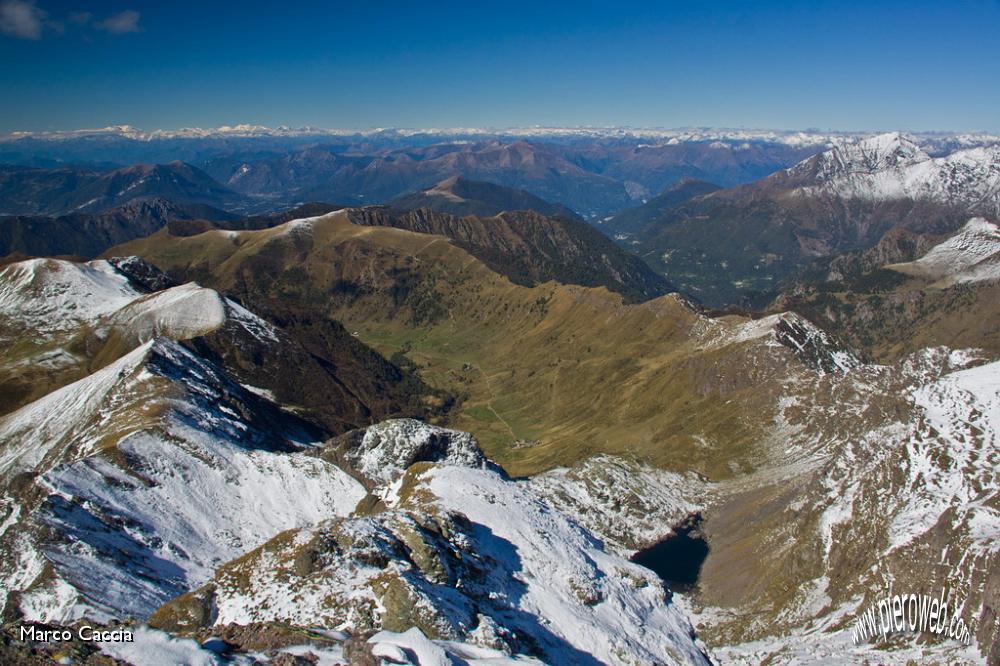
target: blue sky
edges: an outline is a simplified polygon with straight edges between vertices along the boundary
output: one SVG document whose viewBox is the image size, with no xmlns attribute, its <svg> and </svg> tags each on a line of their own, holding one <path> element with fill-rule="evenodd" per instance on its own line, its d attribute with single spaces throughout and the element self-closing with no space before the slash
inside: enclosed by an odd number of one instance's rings
<svg viewBox="0 0 1000 666">
<path fill-rule="evenodd" d="M 129 124 L 148 129 L 245 123 L 346 128 L 545 125 L 721 126 L 725 127 L 1000 131 L 1000 0 L 937 2 L 708 2 L 438 3 L 170 2 L 83 2 L 0 0 L 0 132 Z"/>
</svg>

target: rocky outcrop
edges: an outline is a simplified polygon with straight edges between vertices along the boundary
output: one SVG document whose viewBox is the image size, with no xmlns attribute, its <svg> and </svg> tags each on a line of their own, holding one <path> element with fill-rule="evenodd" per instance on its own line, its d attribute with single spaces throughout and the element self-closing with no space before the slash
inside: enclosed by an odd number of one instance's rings
<svg viewBox="0 0 1000 666">
<path fill-rule="evenodd" d="M 409 632 L 415 629 L 428 638 L 464 642 L 504 654 L 536 656 L 547 663 L 705 663 L 705 657 L 678 608 L 665 603 L 667 591 L 652 572 L 605 551 L 600 541 L 534 493 L 528 485 L 483 467 L 427 462 L 413 464 L 385 499 L 390 508 L 367 517 L 338 519 L 278 535 L 262 547 L 221 567 L 207 586 L 164 605 L 151 619 L 153 624 L 188 634 L 228 625 L 285 622 L 296 626 L 333 625 L 351 634 L 365 636 L 374 631 Z M 427 441 L 423 433 L 389 424 L 393 434 L 383 444 L 393 441 L 406 460 Z"/>
<path fill-rule="evenodd" d="M 486 459 L 474 437 L 468 433 L 429 425 L 413 419 L 397 419 L 383 422 L 343 434 L 328 442 L 321 456 L 341 461 L 358 474 L 369 487 L 384 487 L 397 480 L 415 463 L 425 462 L 481 468 L 492 466 Z"/>
</svg>

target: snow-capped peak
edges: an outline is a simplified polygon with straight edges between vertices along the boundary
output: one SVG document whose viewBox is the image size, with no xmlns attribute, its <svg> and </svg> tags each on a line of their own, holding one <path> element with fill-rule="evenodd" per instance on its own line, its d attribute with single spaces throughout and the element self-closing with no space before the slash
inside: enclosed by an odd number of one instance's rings
<svg viewBox="0 0 1000 666">
<path fill-rule="evenodd" d="M 57 259 L 34 259 L 9 265 L 0 271 L 0 315 L 21 326 L 45 334 L 77 331 L 84 325 L 93 330 L 115 329 L 121 337 L 140 343 L 158 336 L 181 340 L 207 334 L 219 328 L 230 318 L 256 335 L 274 338 L 274 333 L 266 323 L 214 291 L 192 282 L 147 294 L 142 293 L 117 266 L 128 267 L 128 262 L 120 258 L 114 262 L 100 260 L 82 264 Z"/>
<path fill-rule="evenodd" d="M 929 157 L 911 137 L 898 132 L 891 132 L 860 140 L 854 147 L 854 151 L 840 147 L 841 153 L 849 155 L 857 154 L 861 160 L 873 170 L 902 166 L 926 160 Z"/>
<path fill-rule="evenodd" d="M 140 295 L 130 284 L 127 278 L 116 271 L 107 261 L 97 261 L 81 264 L 53 259 L 33 259 L 9 265 L 0 271 L 0 316 L 23 324 L 27 329 L 39 331 L 61 330 L 76 327 L 80 322 L 94 320 L 103 315 L 120 309 Z"/>
<path fill-rule="evenodd" d="M 177 286 L 147 295 L 138 291 L 128 278 L 107 261 L 95 261 L 83 264 L 51 259 L 36 259 L 10 265 L 0 272 L 0 316 L 22 328 L 32 330 L 54 342 L 53 336 L 93 332 L 103 341 L 112 331 L 116 331 L 116 339 L 127 343 L 126 351 L 158 336 L 181 340 L 207 334 L 220 328 L 227 320 L 227 312 L 222 297 L 216 292 L 193 283 Z"/>
<path fill-rule="evenodd" d="M 807 171 L 813 173 L 818 180 L 826 181 L 850 174 L 872 174 L 886 170 L 906 167 L 930 160 L 930 156 L 911 138 L 898 132 L 892 132 L 865 138 L 839 140 L 828 150 L 804 161 L 792 168 L 791 172 L 800 172 Z"/>
<path fill-rule="evenodd" d="M 120 331 L 121 335 L 140 341 L 148 340 L 161 335 L 183 340 L 210 333 L 223 325 L 226 320 L 226 310 L 221 296 L 213 290 L 204 288 L 194 283 L 188 283 L 137 299 L 110 316 L 108 323 Z"/>
<path fill-rule="evenodd" d="M 962 207 L 974 214 L 993 214 L 1000 209 L 1000 145 L 982 146 L 960 150 L 938 157 L 932 157 L 912 138 L 896 132 L 860 140 L 838 142 L 833 148 L 801 162 L 786 172 L 799 182 L 806 181 L 800 192 L 808 196 L 822 194 L 873 201 L 883 201 L 907 199 L 925 200 Z"/>
</svg>

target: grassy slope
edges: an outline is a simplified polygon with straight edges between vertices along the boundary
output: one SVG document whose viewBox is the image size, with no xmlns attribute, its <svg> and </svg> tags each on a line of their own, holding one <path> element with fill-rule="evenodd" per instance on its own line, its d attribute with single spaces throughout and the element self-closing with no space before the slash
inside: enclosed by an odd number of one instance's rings
<svg viewBox="0 0 1000 666">
<path fill-rule="evenodd" d="M 529 474 L 575 461 L 596 452 L 630 453 L 663 467 L 695 471 L 720 479 L 751 465 L 751 448 L 769 420 L 785 360 L 752 344 L 701 348 L 706 321 L 672 295 L 637 305 L 626 305 L 608 290 L 546 284 L 530 288 L 514 285 L 444 238 L 388 228 L 358 227 L 339 214 L 315 222 L 311 229 L 282 227 L 236 234 L 214 231 L 186 238 L 173 238 L 165 231 L 114 249 L 109 254 L 140 254 L 165 270 L 235 294 L 252 305 L 282 303 L 287 307 L 319 308 L 387 355 L 402 350 L 420 366 L 427 382 L 465 395 L 452 424 L 477 434 L 488 453 L 514 474 Z"/>
</svg>

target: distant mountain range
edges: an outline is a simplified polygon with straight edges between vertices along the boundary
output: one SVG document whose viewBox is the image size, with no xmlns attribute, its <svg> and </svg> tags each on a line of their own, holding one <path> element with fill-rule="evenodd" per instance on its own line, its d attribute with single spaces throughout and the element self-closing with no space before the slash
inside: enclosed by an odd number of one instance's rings
<svg viewBox="0 0 1000 666">
<path fill-rule="evenodd" d="M 431 187 L 445 179 L 458 175 L 471 179 L 526 190 L 546 200 L 561 203 L 582 213 L 604 212 L 628 205 L 633 199 L 624 182 L 587 169 L 575 163 L 556 147 L 524 141 L 511 142 L 488 141 L 475 143 L 438 144 L 364 155 L 345 154 L 336 149 L 319 146 L 265 158 L 244 160 L 238 156 L 217 159 L 205 163 L 206 171 L 227 187 L 247 195 L 280 197 L 290 201 L 335 200 L 355 205 L 386 202 L 413 191 Z"/>
<path fill-rule="evenodd" d="M 494 216 L 506 211 L 534 211 L 546 216 L 561 216 L 569 218 L 580 219 L 574 212 L 562 205 L 551 203 L 526 191 L 502 186 L 487 182 L 475 181 L 459 176 L 453 176 L 427 189 L 397 197 L 387 203 L 390 208 L 406 210 L 426 209 L 458 216 L 476 215 L 482 217 Z"/>
<path fill-rule="evenodd" d="M 796 162 L 823 148 L 815 144 L 727 144 L 718 142 L 645 144 L 593 141 L 570 143 L 496 139 L 445 143 L 377 151 L 368 146 L 314 146 L 270 156 L 233 154 L 205 161 L 204 169 L 226 187 L 256 197 L 274 197 L 287 202 L 310 200 L 335 200 L 355 204 L 385 202 L 413 191 L 430 188 L 442 181 L 456 176 L 525 190 L 540 198 L 564 205 L 594 221 L 636 203 L 684 178 L 695 177 L 727 185 L 748 182 Z"/>
<path fill-rule="evenodd" d="M 354 205 L 383 203 L 456 176 L 522 189 L 596 222 L 647 200 L 687 177 L 730 187 L 752 182 L 796 163 L 831 146 L 870 137 L 866 134 L 697 129 L 571 128 L 396 130 L 347 131 L 310 128 L 269 128 L 245 125 L 206 130 L 144 131 L 125 126 L 67 132 L 17 133 L 0 138 L 0 164 L 103 173 L 134 164 L 164 164 L 180 159 L 214 178 L 212 201 L 202 197 L 197 201 L 246 213 L 286 209 L 310 201 L 334 201 Z M 34 199 L 0 191 L 0 212 L 23 214 L 64 214 L 79 206 L 109 206 L 115 191 L 46 202 L 47 210 L 26 209 Z M 933 133 L 916 135 L 915 140 L 930 156 L 995 143 L 1000 139 L 991 135 Z M 160 196 L 175 199 L 168 191 L 159 191 Z M 71 184 L 52 184 L 55 190 Z"/>
<path fill-rule="evenodd" d="M 143 153 L 130 138 L 128 146 L 68 156 L 81 166 L 59 166 L 59 159 L 39 153 L 5 155 L 0 142 L 0 158 L 13 164 L 0 167 L 0 214 L 60 214 L 98 211 L 141 195 L 159 196 L 179 202 L 200 202 L 227 209 L 249 212 L 286 209 L 308 201 L 335 201 L 355 205 L 385 203 L 456 177 L 515 188 L 560 205 L 594 221 L 632 205 L 686 177 L 698 177 L 728 185 L 746 182 L 798 161 L 822 146 L 777 144 L 737 146 L 715 143 L 646 145 L 594 142 L 568 144 L 496 140 L 380 148 L 369 143 L 315 144 L 278 149 L 231 144 L 204 151 L 164 146 Z M 157 159 L 174 159 L 179 155 L 190 161 L 116 168 L 121 161 L 151 156 Z M 69 155 L 74 139 L 67 144 L 48 140 L 40 143 Z"/>
<path fill-rule="evenodd" d="M 501 138 L 540 138 L 573 141 L 584 139 L 626 140 L 631 139 L 670 141 L 681 143 L 718 141 L 723 142 L 753 142 L 784 143 L 792 145 L 821 144 L 841 139 L 873 136 L 874 132 L 845 132 L 814 130 L 785 130 L 714 128 L 698 128 L 584 127 L 436 128 L 377 128 L 362 130 L 310 127 L 267 126 L 248 124 L 211 128 L 193 128 L 144 130 L 126 124 L 100 128 L 58 131 L 17 131 L 0 137 L 0 143 L 14 143 L 20 141 L 59 141 L 117 139 L 144 142 L 178 139 L 210 139 L 284 137 L 333 137 L 377 139 L 381 137 L 411 140 L 417 137 L 429 137 L 451 139 L 467 139 L 472 137 Z M 925 132 L 918 134 L 923 141 L 966 146 L 996 143 L 1000 136 L 986 133 Z"/>
<path fill-rule="evenodd" d="M 600 219 L 662 191 L 681 178 L 693 177 L 728 186 L 752 181 L 814 153 L 842 135 L 835 133 L 689 129 L 679 130 L 651 130 L 624 128 L 538 128 L 495 130 L 466 129 L 349 131 L 248 126 L 145 132 L 125 125 L 94 130 L 40 133 L 16 133 L 0 138 L 0 163 L 49 169 L 105 172 L 138 163 L 161 164 L 179 160 L 203 170 L 218 181 L 214 186 L 254 197 L 253 207 L 243 211 L 277 210 L 316 200 L 361 204 L 382 203 L 456 176 L 518 188 L 567 207 L 588 218 Z M 60 203 L 58 209 L 26 210 L 27 197 L 19 202 L 0 192 L 0 212 L 60 214 L 97 198 L 91 205 L 106 205 L 96 196 Z M 964 142 L 982 141 L 983 137 L 953 136 L 948 140 Z M 202 202 L 221 206 L 223 199 Z"/>
<path fill-rule="evenodd" d="M 171 221 L 184 220 L 213 220 L 218 221 L 236 219 L 234 215 L 207 205 L 194 203 L 180 204 L 158 197 L 136 199 L 122 205 L 96 213 L 76 213 L 54 217 L 30 215 L 0 216 L 0 258 L 12 254 L 27 256 L 70 256 L 93 258 L 111 246 L 152 234 Z"/>
<path fill-rule="evenodd" d="M 712 306 L 760 302 L 813 260 L 875 245 L 885 233 L 896 226 L 922 233 L 953 232 L 973 214 L 996 216 L 1000 207 L 1000 146 L 969 148 L 934 158 L 909 137 L 897 133 L 841 143 L 790 168 L 752 183 L 699 196 L 665 210 L 651 211 L 643 226 L 640 212 L 626 215 L 628 229 L 639 229 L 621 240 L 685 292 Z"/>
<path fill-rule="evenodd" d="M 156 197 L 167 199 L 177 204 L 204 204 L 220 208 L 238 207 L 242 196 L 222 186 L 202 171 L 188 164 L 176 161 L 168 164 L 147 165 L 142 164 L 104 172 L 73 168 L 43 169 L 0 165 L 0 215 L 59 215 L 100 212 L 141 198 Z"/>
</svg>

